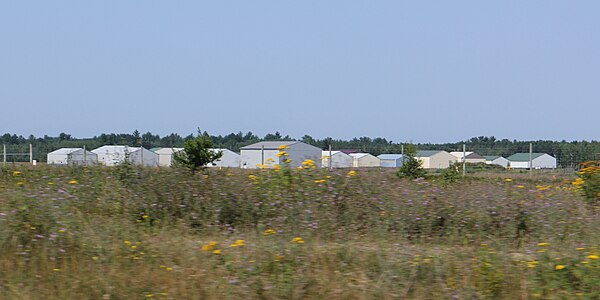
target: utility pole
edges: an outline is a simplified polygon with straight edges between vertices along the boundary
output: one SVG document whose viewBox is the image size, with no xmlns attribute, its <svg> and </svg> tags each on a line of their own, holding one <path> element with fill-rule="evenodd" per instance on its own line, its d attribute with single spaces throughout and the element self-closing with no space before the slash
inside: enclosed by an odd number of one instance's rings
<svg viewBox="0 0 600 300">
<path fill-rule="evenodd" d="M 404 154 L 404 144 L 401 144 L 401 159 L 402 167 L 406 161 L 406 158 Z"/>
<path fill-rule="evenodd" d="M 463 144 L 463 149 L 462 166 L 462 176 L 465 177 L 466 175 L 466 147 L 464 143 Z"/>
<path fill-rule="evenodd" d="M 329 158 L 328 162 L 329 166 L 328 167 L 331 172 L 332 168 L 332 147 L 330 143 L 329 148 Z"/>
<path fill-rule="evenodd" d="M 30 164 L 33 164 L 32 149 L 32 144 L 29 144 L 29 152 Z"/>
<path fill-rule="evenodd" d="M 261 145 L 261 168 L 263 168 L 264 164 L 264 145 Z"/>
<path fill-rule="evenodd" d="M 530 143 L 529 152 L 529 163 L 530 175 L 531 177 L 533 173 L 532 158 L 532 143 Z"/>
<path fill-rule="evenodd" d="M 86 157 L 87 159 L 86 151 L 86 147 L 87 146 L 83 145 L 83 165 L 87 165 L 87 161 Z"/>
<path fill-rule="evenodd" d="M 6 146 L 7 145 L 3 144 L 3 164 L 6 165 Z"/>
</svg>

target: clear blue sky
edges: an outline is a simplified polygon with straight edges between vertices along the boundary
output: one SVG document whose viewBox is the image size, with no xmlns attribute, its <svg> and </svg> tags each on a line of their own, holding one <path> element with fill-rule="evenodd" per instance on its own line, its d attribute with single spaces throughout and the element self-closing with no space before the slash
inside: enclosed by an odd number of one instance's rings
<svg viewBox="0 0 600 300">
<path fill-rule="evenodd" d="M 56 136 L 62 131 L 81 138 L 107 133 L 130 133 L 136 130 L 164 135 L 174 132 L 187 136 L 199 127 L 215 135 L 249 130 L 261 136 L 276 131 L 298 138 L 305 134 L 318 138 L 329 137 L 347 139 L 357 136 L 383 137 L 398 142 L 453 142 L 480 136 L 525 140 L 600 140 L 600 1 L 341 1 L 93 1 L 2 1 L 0 5 L 0 132 Z"/>
</svg>

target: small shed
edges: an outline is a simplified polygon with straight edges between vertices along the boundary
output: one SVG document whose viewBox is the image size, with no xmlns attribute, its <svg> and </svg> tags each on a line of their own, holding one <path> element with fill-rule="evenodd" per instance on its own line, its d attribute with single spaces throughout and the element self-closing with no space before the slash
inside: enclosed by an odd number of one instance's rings
<svg viewBox="0 0 600 300">
<path fill-rule="evenodd" d="M 96 154 L 83 148 L 61 148 L 47 154 L 47 164 L 56 165 L 90 165 L 94 164 L 98 162 L 98 158 Z"/>
<path fill-rule="evenodd" d="M 158 155 L 158 162 L 159 166 L 163 166 L 168 167 L 172 165 L 173 161 L 173 154 L 177 152 L 183 150 L 183 148 L 151 148 L 153 149 L 149 149 Z"/>
<path fill-rule="evenodd" d="M 485 163 L 486 161 L 485 157 L 482 156 L 474 152 L 464 152 L 458 151 L 456 152 L 451 152 L 449 153 L 455 157 L 456 157 L 457 161 L 459 162 L 463 162 L 463 155 L 465 155 L 464 160 L 465 163 Z"/>
<path fill-rule="evenodd" d="M 486 164 L 492 164 L 501 166 L 505 168 L 507 168 L 509 164 L 509 160 L 501 156 L 484 156 L 486 160 Z"/>
<path fill-rule="evenodd" d="M 98 155 L 98 162 L 108 166 L 114 166 L 127 161 L 137 165 L 150 166 L 159 166 L 159 158 L 158 154 L 142 147 L 132 147 L 124 145 L 106 145 L 90 151 Z"/>
<path fill-rule="evenodd" d="M 377 156 L 380 160 L 380 166 L 383 167 L 400 167 L 402 166 L 404 161 L 408 157 L 401 155 L 403 154 L 382 154 L 378 156 Z"/>
<path fill-rule="evenodd" d="M 555 169 L 557 165 L 556 158 L 548 154 L 544 153 L 531 153 L 532 165 L 530 166 L 534 169 Z M 529 169 L 530 167 L 529 163 L 530 157 L 530 153 L 515 153 L 507 158 L 509 162 L 509 167 L 517 169 Z"/>
<path fill-rule="evenodd" d="M 353 157 L 341 151 L 331 151 L 331 157 L 330 155 L 330 151 L 324 150 L 326 151 L 322 151 L 322 165 L 325 169 L 329 167 L 329 162 L 331 159 L 331 168 L 349 168 L 353 166 L 353 161 L 354 161 Z"/>
<path fill-rule="evenodd" d="M 449 153 L 445 151 L 439 150 L 419 150 L 416 154 L 416 159 L 421 161 L 423 168 L 428 169 L 443 169 L 448 168 L 451 164 L 456 162 L 457 158 Z"/>
<path fill-rule="evenodd" d="M 222 152 L 222 157 L 212 163 L 207 165 L 209 167 L 220 167 L 239 168 L 240 166 L 240 162 L 241 158 L 240 154 L 237 153 L 225 148 L 214 148 L 209 150 L 216 152 Z"/>
<path fill-rule="evenodd" d="M 380 165 L 380 159 L 368 153 L 351 153 L 350 156 L 353 157 L 353 167 L 379 167 Z"/>
<path fill-rule="evenodd" d="M 297 167 L 302 166 L 302 162 L 309 159 L 313 161 L 317 167 L 321 166 L 322 149 L 299 141 L 263 141 L 243 147 L 241 149 L 241 168 L 259 168 L 265 165 L 269 166 L 282 165 L 285 159 L 291 159 L 290 167 L 296 168 Z M 287 156 L 279 156 L 280 148 L 284 150 Z"/>
</svg>

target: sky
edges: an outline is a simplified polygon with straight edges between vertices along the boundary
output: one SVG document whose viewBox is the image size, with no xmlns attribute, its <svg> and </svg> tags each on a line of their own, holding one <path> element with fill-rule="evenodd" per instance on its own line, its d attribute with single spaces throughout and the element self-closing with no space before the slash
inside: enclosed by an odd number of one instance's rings
<svg viewBox="0 0 600 300">
<path fill-rule="evenodd" d="M 362 136 L 381 137 L 397 142 L 457 142 L 480 136 L 525 140 L 600 140 L 600 1 L 341 1 L 0 1 L 0 134 L 55 136 L 62 132 L 81 138 L 111 133 L 151 132 L 163 136 L 174 132 L 184 136 L 201 129 L 216 135 L 250 131 L 260 136 L 277 131 L 298 138 L 306 134 L 316 138 L 349 139 Z"/>
</svg>

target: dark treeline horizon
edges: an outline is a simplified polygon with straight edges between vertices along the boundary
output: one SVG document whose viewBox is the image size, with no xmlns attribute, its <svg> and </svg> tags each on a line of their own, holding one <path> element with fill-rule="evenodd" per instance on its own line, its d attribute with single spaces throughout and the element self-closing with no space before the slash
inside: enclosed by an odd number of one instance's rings
<svg viewBox="0 0 600 300">
<path fill-rule="evenodd" d="M 381 137 L 357 137 L 350 140 L 328 138 L 318 139 L 305 135 L 298 139 L 278 132 L 265 134 L 262 138 L 249 131 L 245 133 L 241 132 L 225 135 L 211 136 L 216 148 L 226 148 L 238 153 L 241 147 L 265 140 L 274 141 L 286 141 L 295 140 L 304 142 L 326 150 L 331 146 L 332 150 L 353 150 L 377 155 L 385 153 L 401 153 L 403 147 L 410 145 L 412 149 L 427 150 L 462 151 L 464 143 L 466 149 L 484 155 L 497 155 L 506 157 L 519 152 L 529 152 L 530 143 L 534 152 L 547 153 L 557 158 L 560 167 L 574 167 L 585 160 L 600 160 L 600 141 L 554 141 L 550 140 L 522 141 L 504 139 L 500 140 L 492 136 L 488 137 L 484 136 L 474 137 L 468 140 L 451 143 L 396 143 Z M 90 150 L 105 145 L 115 145 L 142 146 L 148 149 L 160 147 L 182 147 L 186 140 L 193 138 L 193 134 L 184 136 L 174 133 L 163 136 L 149 132 L 143 134 L 136 130 L 132 133 L 105 133 L 89 138 L 76 138 L 66 133 L 61 133 L 55 137 L 49 136 L 37 137 L 33 135 L 25 136 L 7 133 L 0 136 L 0 144 L 6 145 L 8 153 L 23 153 L 28 152 L 29 143 L 33 149 L 33 159 L 44 162 L 48 153 L 58 149 L 67 147 L 78 148 L 85 147 Z M 12 155 L 7 161 L 23 161 L 22 157 Z M 206 131 L 197 134 L 209 135 Z"/>
</svg>

